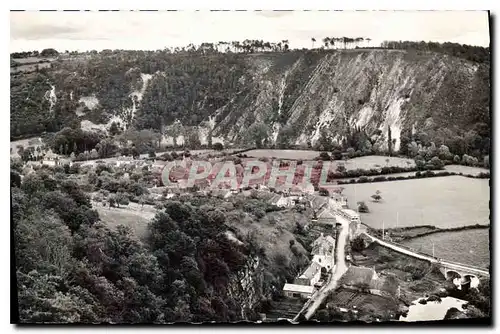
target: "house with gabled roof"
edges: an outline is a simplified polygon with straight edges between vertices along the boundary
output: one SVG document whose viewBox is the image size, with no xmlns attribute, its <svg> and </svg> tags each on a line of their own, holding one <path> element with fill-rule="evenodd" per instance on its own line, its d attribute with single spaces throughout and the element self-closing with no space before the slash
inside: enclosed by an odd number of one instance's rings
<svg viewBox="0 0 500 334">
<path fill-rule="evenodd" d="M 335 246 L 335 239 L 330 235 L 325 236 L 322 232 L 321 234 L 312 244 L 312 249 L 311 254 L 316 255 L 331 255 Z"/>
<path fill-rule="evenodd" d="M 318 223 L 323 224 L 335 225 L 337 222 L 336 216 L 334 212 L 330 209 L 330 207 L 326 205 L 327 206 L 322 207 L 316 214 L 316 218 Z"/>
<path fill-rule="evenodd" d="M 294 284 L 304 285 L 308 285 L 313 286 L 320 280 L 321 276 L 321 272 L 322 266 L 318 263 L 314 261 L 312 261 L 306 270 L 297 278 L 295 280 Z"/>
</svg>

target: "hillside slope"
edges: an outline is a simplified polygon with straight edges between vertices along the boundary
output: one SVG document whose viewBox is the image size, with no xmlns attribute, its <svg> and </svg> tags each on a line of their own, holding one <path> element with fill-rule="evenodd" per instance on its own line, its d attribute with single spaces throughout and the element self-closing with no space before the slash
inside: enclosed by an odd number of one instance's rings
<svg viewBox="0 0 500 334">
<path fill-rule="evenodd" d="M 489 134 L 489 63 L 477 63 L 438 53 L 395 50 L 317 50 L 280 53 L 243 54 L 171 54 L 160 52 L 122 51 L 106 55 L 98 55 L 54 61 L 50 69 L 42 69 L 37 72 L 11 75 L 11 137 L 25 136 L 58 130 L 65 126 L 79 124 L 86 129 L 107 129 L 113 120 L 127 127 L 162 129 L 165 135 L 179 135 L 167 127 L 177 120 L 185 127 L 196 127 L 202 143 L 206 142 L 207 133 L 213 128 L 212 135 L 228 142 L 249 143 L 248 128 L 257 121 L 267 125 L 265 143 L 281 146 L 314 144 L 323 135 L 339 142 L 355 128 L 363 129 L 367 135 L 380 134 L 381 149 L 386 145 L 387 132 L 390 127 L 395 150 L 399 147 L 401 134 L 424 132 L 430 139 L 439 143 L 450 137 L 478 127 Z"/>
</svg>

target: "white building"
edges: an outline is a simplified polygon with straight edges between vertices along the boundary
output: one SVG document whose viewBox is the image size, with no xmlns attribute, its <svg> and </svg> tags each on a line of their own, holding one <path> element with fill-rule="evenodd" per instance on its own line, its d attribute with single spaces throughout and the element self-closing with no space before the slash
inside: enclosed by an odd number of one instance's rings
<svg viewBox="0 0 500 334">
<path fill-rule="evenodd" d="M 279 207 L 290 207 L 294 205 L 293 199 L 291 197 L 275 194 L 269 201 L 270 203 L 275 205 Z"/>
<path fill-rule="evenodd" d="M 312 244 L 312 249 L 311 253 L 314 255 L 332 255 L 334 247 L 335 247 L 335 239 L 331 236 L 330 235 L 326 236 L 322 233 L 321 234 Z"/>
<path fill-rule="evenodd" d="M 337 214 L 342 218 L 347 220 L 349 223 L 349 237 L 352 238 L 358 233 L 360 232 L 362 227 L 361 222 L 360 215 L 355 211 L 351 209 L 340 209 L 342 210 L 337 210 Z"/>
<path fill-rule="evenodd" d="M 320 280 L 321 276 L 321 271 L 322 267 L 319 263 L 312 261 L 308 268 L 297 278 L 296 278 L 294 283 L 300 285 L 305 285 L 314 286 Z"/>
<path fill-rule="evenodd" d="M 314 287 L 312 286 L 302 285 L 292 284 L 286 283 L 283 289 L 285 296 L 292 298 L 310 298 L 312 295 L 314 291 Z"/>
<path fill-rule="evenodd" d="M 350 222 L 360 222 L 360 215 L 355 211 L 351 209 L 341 209 L 337 211 L 337 215 L 338 214 L 349 221 Z"/>
<path fill-rule="evenodd" d="M 347 201 L 346 197 L 343 196 L 337 193 L 332 193 L 331 198 L 330 196 L 329 202 L 330 206 L 331 206 L 336 209 L 346 209 L 348 208 Z"/>
<path fill-rule="evenodd" d="M 334 265 L 334 257 L 330 255 L 316 255 L 318 254 L 314 255 L 312 261 L 317 263 L 323 267 L 321 268 L 325 268 L 329 271 L 333 269 Z"/>
<path fill-rule="evenodd" d="M 312 194 L 310 195 L 314 194 L 314 186 L 310 183 L 309 183 L 303 188 L 303 192 L 307 194 Z"/>
</svg>

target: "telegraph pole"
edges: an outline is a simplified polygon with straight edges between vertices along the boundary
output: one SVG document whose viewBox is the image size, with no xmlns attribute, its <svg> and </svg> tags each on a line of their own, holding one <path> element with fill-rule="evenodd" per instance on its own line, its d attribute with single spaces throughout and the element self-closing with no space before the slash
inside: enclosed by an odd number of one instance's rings
<svg viewBox="0 0 500 334">
<path fill-rule="evenodd" d="M 381 222 L 383 223 L 382 230 L 382 237 L 384 241 L 385 239 L 385 225 L 384 221 Z"/>
<path fill-rule="evenodd" d="M 434 241 L 432 244 L 432 256 L 435 257 L 434 245 Z"/>
</svg>

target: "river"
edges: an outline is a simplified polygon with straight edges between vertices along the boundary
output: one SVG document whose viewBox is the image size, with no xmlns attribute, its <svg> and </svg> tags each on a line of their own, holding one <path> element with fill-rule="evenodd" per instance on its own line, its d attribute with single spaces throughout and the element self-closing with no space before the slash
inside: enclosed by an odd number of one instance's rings
<svg viewBox="0 0 500 334">
<path fill-rule="evenodd" d="M 466 303 L 465 301 L 451 297 L 445 297 L 447 298 L 442 298 L 441 302 L 428 302 L 425 305 L 418 303 L 418 300 L 414 301 L 412 305 L 409 307 L 409 311 L 406 317 L 401 316 L 399 320 L 409 322 L 420 321 L 424 321 L 443 320 L 446 314 L 449 309 L 454 307 L 462 311 L 462 305 Z"/>
</svg>

